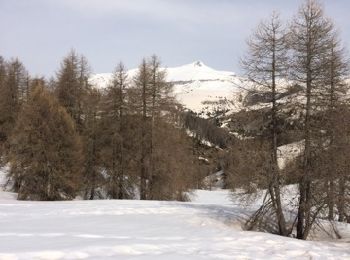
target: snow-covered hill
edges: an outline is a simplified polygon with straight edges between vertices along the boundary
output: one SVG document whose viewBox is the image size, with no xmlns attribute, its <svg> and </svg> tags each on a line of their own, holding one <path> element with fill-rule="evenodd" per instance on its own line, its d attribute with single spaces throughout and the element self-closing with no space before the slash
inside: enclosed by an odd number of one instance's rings
<svg viewBox="0 0 350 260">
<path fill-rule="evenodd" d="M 187 108 L 193 111 L 201 114 L 205 116 L 216 111 L 230 110 L 236 111 L 242 108 L 242 93 L 245 89 L 244 87 L 245 83 L 243 79 L 237 76 L 232 72 L 216 70 L 207 66 L 202 61 L 197 61 L 190 64 L 172 68 L 167 68 L 167 81 L 173 83 L 174 88 L 174 92 L 179 102 L 183 104 Z M 90 79 L 90 83 L 96 87 L 101 88 L 106 88 L 111 81 L 112 75 L 111 73 L 94 74 Z M 129 80 L 135 75 L 137 71 L 136 68 L 128 71 Z"/>
</svg>

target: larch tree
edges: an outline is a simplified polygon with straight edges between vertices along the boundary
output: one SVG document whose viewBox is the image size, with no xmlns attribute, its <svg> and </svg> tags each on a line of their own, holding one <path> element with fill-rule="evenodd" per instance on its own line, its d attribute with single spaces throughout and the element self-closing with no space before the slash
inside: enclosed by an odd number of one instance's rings
<svg viewBox="0 0 350 260">
<path fill-rule="evenodd" d="M 161 64 L 159 58 L 154 54 L 149 61 L 150 80 L 149 84 L 150 106 L 150 117 L 151 123 L 149 128 L 150 130 L 149 139 L 150 137 L 150 148 L 149 169 L 150 173 L 149 180 L 149 196 L 151 200 L 154 196 L 154 192 L 156 181 L 157 176 L 160 177 L 156 173 L 156 161 L 154 156 L 156 152 L 157 146 L 155 145 L 157 136 L 157 131 L 161 129 L 160 122 L 161 124 L 162 117 L 161 113 L 169 112 L 170 107 L 172 103 L 170 94 L 172 89 L 170 84 L 166 81 L 166 71 L 160 67 Z"/>
<path fill-rule="evenodd" d="M 0 112 L 1 110 L 0 117 L 0 140 L 3 147 L 4 143 L 7 139 L 8 132 L 8 128 L 7 124 L 8 122 L 9 108 L 11 107 L 6 103 L 10 100 L 7 94 L 8 93 L 7 84 L 6 86 L 7 76 L 7 71 L 6 62 L 3 57 L 0 57 L 0 94 L 1 92 L 0 99 Z M 0 150 L 3 151 L 3 149 Z"/>
<path fill-rule="evenodd" d="M 348 157 L 350 153 L 350 123 L 349 125 L 350 117 L 350 108 L 349 103 L 338 105 L 332 119 L 334 129 L 332 133 L 336 137 L 329 148 L 331 155 L 331 163 L 334 167 L 334 169 L 327 168 L 327 173 L 334 177 L 330 180 L 334 183 L 326 182 L 328 185 L 327 193 L 327 199 L 329 210 L 329 219 L 334 219 L 337 215 L 338 217 L 337 221 L 350 223 L 350 175 L 349 171 L 350 167 L 350 163 Z M 331 207 L 335 207 L 333 209 L 334 215 L 331 215 L 332 209 Z"/>
<path fill-rule="evenodd" d="M 76 196 L 80 186 L 82 162 L 81 157 L 81 144 L 80 139 L 76 133 L 73 121 L 64 108 L 60 106 L 56 99 L 45 89 L 45 83 L 41 80 L 36 80 L 27 103 L 22 108 L 13 133 L 11 137 L 10 163 L 11 167 L 10 171 L 10 175 L 20 184 L 18 188 L 18 199 L 25 200 L 67 200 L 72 199 Z"/>
<path fill-rule="evenodd" d="M 90 70 L 85 57 L 83 56 L 79 56 L 73 49 L 63 60 L 60 68 L 57 74 L 57 79 L 55 91 L 60 104 L 64 107 L 74 120 L 77 126 L 77 130 L 81 132 L 83 127 L 84 101 L 89 88 L 90 88 L 88 81 Z"/>
<path fill-rule="evenodd" d="M 347 147 L 343 144 L 348 144 L 346 136 L 348 131 L 347 126 L 342 123 L 342 120 L 348 119 L 348 115 L 346 107 L 349 105 L 347 95 L 349 91 L 349 85 L 345 82 L 349 74 L 349 64 L 345 52 L 337 35 L 335 33 L 331 40 L 329 49 L 327 55 L 327 64 L 325 72 L 325 80 L 322 91 L 320 93 L 320 104 L 325 107 L 323 115 L 322 126 L 324 130 L 323 142 L 322 146 L 324 150 L 323 155 L 327 158 L 323 158 L 327 164 L 324 168 L 325 189 L 327 190 L 327 196 L 328 216 L 329 220 L 334 220 L 335 216 L 335 206 L 338 204 L 342 197 L 346 197 L 343 187 L 348 182 L 344 178 L 347 174 L 347 169 L 344 165 L 344 157 L 340 155 L 348 152 Z M 338 210 L 339 219 L 342 221 L 344 218 L 344 213 L 341 206 Z"/>
<path fill-rule="evenodd" d="M 145 58 L 143 60 L 138 69 L 138 72 L 134 79 L 135 87 L 138 91 L 140 102 L 138 109 L 140 114 L 141 120 L 141 131 L 140 154 L 140 200 L 147 200 L 147 182 L 149 178 L 149 152 L 150 146 L 148 141 L 149 139 L 149 105 L 149 101 L 150 97 L 149 94 L 151 75 L 149 67 Z"/>
<path fill-rule="evenodd" d="M 107 192 L 110 198 L 117 199 L 124 199 L 130 197 L 129 186 L 127 179 L 129 179 L 127 172 L 127 167 L 130 155 L 128 151 L 126 151 L 126 143 L 131 136 L 127 137 L 129 116 L 129 112 L 127 100 L 128 96 L 127 91 L 129 84 L 127 76 L 127 72 L 123 63 L 119 63 L 115 70 L 111 83 L 106 92 L 103 102 L 103 124 L 107 126 L 105 127 L 103 139 L 106 139 L 104 143 L 103 154 L 104 162 L 108 176 Z"/>
<path fill-rule="evenodd" d="M 192 154 L 192 143 L 185 130 L 181 128 L 174 127 L 173 122 L 165 120 L 159 120 L 157 123 L 157 128 L 154 135 L 153 144 L 152 158 L 154 165 L 152 172 L 148 195 L 151 200 L 175 200 L 184 201 L 188 200 L 188 191 L 195 186 L 195 177 L 194 173 L 199 166 L 193 162 L 199 157 Z"/>
<path fill-rule="evenodd" d="M 324 206 L 323 202 L 318 203 L 320 200 L 319 196 L 314 193 L 318 190 L 315 187 L 315 179 L 319 178 L 315 165 L 317 161 L 315 158 L 319 152 L 320 143 L 319 134 L 321 130 L 317 122 L 319 119 L 317 111 L 322 111 L 323 108 L 319 106 L 319 96 L 325 83 L 329 66 L 328 59 L 334 33 L 334 27 L 332 22 L 324 16 L 323 10 L 317 1 L 311 0 L 307 0 L 301 8 L 291 24 L 289 41 L 289 45 L 292 51 L 292 55 L 290 75 L 292 80 L 304 88 L 305 103 L 303 109 L 303 121 L 304 149 L 302 156 L 301 170 L 298 183 L 299 187 L 299 197 L 297 219 L 297 239 L 306 239 L 311 231 L 312 226 L 320 212 Z"/>
<path fill-rule="evenodd" d="M 277 13 L 273 13 L 269 20 L 261 22 L 257 29 L 248 42 L 248 54 L 242 60 L 242 64 L 248 78 L 252 82 L 262 91 L 269 94 L 270 97 L 271 109 L 269 113 L 271 117 L 269 129 L 270 149 L 270 169 L 267 173 L 266 180 L 270 200 L 266 200 L 264 203 L 271 204 L 274 209 L 280 235 L 288 236 L 281 198 L 281 190 L 282 180 L 277 163 L 278 141 L 278 132 L 281 131 L 278 121 L 278 90 L 282 91 L 281 80 L 287 76 L 287 52 L 286 31 Z M 260 211 L 266 213 L 270 210 L 266 210 L 267 205 L 261 205 L 266 211 Z"/>
<path fill-rule="evenodd" d="M 152 199 L 156 198 L 154 190 L 156 189 L 157 178 L 167 178 L 164 171 L 159 172 L 157 168 L 160 164 L 161 157 L 154 156 L 159 152 L 160 147 L 156 145 L 159 137 L 158 131 L 161 131 L 163 123 L 170 123 L 171 108 L 173 107 L 173 99 L 171 95 L 172 87 L 166 80 L 166 71 L 161 68 L 159 59 L 157 56 L 153 56 L 148 60 L 144 59 L 139 67 L 138 73 L 134 78 L 134 85 L 140 101 L 137 108 L 140 120 L 141 129 L 140 154 L 140 199 Z"/>
<path fill-rule="evenodd" d="M 99 103 L 99 93 L 91 88 L 89 82 L 90 72 L 90 68 L 86 58 L 78 54 L 72 49 L 63 60 L 60 68 L 57 73 L 54 92 L 61 106 L 65 108 L 69 115 L 73 118 L 76 130 L 82 139 L 82 143 L 84 159 L 83 166 L 84 164 L 83 173 L 85 186 L 83 188 L 84 197 L 88 199 L 93 199 L 98 196 L 97 189 L 101 180 L 100 171 L 100 164 L 98 159 L 99 153 L 98 140 L 99 138 L 97 133 L 99 125 L 98 115 Z"/>
<path fill-rule="evenodd" d="M 0 126 L 0 140 L 2 148 L 3 155 L 6 155 L 8 148 L 8 139 L 11 134 L 13 128 L 15 124 L 21 106 L 26 100 L 28 95 L 29 89 L 29 78 L 28 73 L 22 63 L 18 59 L 14 59 L 8 62 L 7 62 L 2 58 L 0 58 Z"/>
<path fill-rule="evenodd" d="M 100 151 L 102 148 L 100 144 L 100 137 L 101 133 L 100 128 L 100 113 L 101 105 L 100 107 L 101 93 L 96 89 L 91 89 L 86 93 L 84 103 L 85 103 L 84 110 L 84 123 L 83 128 L 81 132 L 82 141 L 83 145 L 84 163 L 83 173 L 84 185 L 84 198 L 92 200 L 96 198 L 101 198 L 102 196 L 100 193 L 98 188 L 100 188 L 103 182 L 103 178 L 101 174 L 101 162 Z"/>
</svg>

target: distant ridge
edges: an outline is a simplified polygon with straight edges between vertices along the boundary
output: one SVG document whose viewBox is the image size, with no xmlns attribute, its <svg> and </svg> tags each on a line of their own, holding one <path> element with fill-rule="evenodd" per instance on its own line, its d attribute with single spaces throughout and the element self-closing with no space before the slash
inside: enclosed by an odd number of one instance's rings
<svg viewBox="0 0 350 260">
<path fill-rule="evenodd" d="M 178 101 L 188 109 L 204 116 L 208 116 L 216 111 L 226 111 L 237 110 L 241 108 L 241 102 L 238 98 L 242 91 L 242 89 L 238 86 L 243 85 L 243 79 L 239 77 L 233 72 L 216 70 L 206 65 L 201 61 L 198 60 L 191 63 L 176 67 L 165 68 L 167 72 L 167 81 L 173 83 L 174 87 L 174 93 Z M 102 73 L 100 74 L 94 74 L 90 79 L 90 83 L 97 88 L 105 89 L 110 84 L 112 77 L 112 73 Z M 132 69 L 128 71 L 129 80 L 136 75 L 137 69 Z"/>
</svg>

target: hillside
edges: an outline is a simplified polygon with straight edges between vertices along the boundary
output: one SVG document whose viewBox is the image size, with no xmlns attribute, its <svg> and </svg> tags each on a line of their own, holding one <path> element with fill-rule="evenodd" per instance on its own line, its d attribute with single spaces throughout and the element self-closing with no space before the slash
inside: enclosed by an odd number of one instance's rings
<svg viewBox="0 0 350 260">
<path fill-rule="evenodd" d="M 248 82 L 248 80 L 232 72 L 216 70 L 206 65 L 202 61 L 197 61 L 192 63 L 177 67 L 166 68 L 167 75 L 166 80 L 173 84 L 175 97 L 184 107 L 195 113 L 191 120 L 197 120 L 196 117 L 207 119 L 207 123 L 199 122 L 200 127 L 195 129 L 189 130 L 199 132 L 203 139 L 221 147 L 220 142 L 216 142 L 218 138 L 212 138 L 218 135 L 221 137 L 218 139 L 225 143 L 230 139 L 253 138 L 257 136 L 264 136 L 269 123 L 269 119 L 270 94 L 263 89 Z M 293 144 L 301 141 L 300 135 L 295 130 L 299 123 L 300 110 L 295 106 L 295 102 L 302 103 L 306 100 L 299 95 L 300 87 L 296 86 L 292 87 L 287 87 L 291 84 L 284 80 L 277 81 L 278 91 L 277 100 L 281 114 L 281 119 L 287 131 L 280 137 L 280 141 L 281 151 L 279 155 L 279 163 L 284 165 L 288 161 L 295 158 L 295 154 L 291 155 L 289 149 L 294 148 Z M 94 74 L 90 79 L 90 83 L 97 88 L 104 89 L 111 83 L 112 73 Z M 214 157 L 211 161 L 211 173 L 219 169 L 215 167 L 219 164 L 218 153 L 215 149 L 208 149 L 199 153 L 205 158 Z M 209 136 L 202 135 L 207 132 L 209 127 L 213 129 L 219 126 L 224 130 L 217 134 Z M 128 71 L 128 79 L 132 80 L 137 73 L 137 69 L 132 69 Z M 209 155 L 210 151 L 215 156 Z"/>
<path fill-rule="evenodd" d="M 178 101 L 184 105 L 187 108 L 205 117 L 218 110 L 223 111 L 237 111 L 241 109 L 242 105 L 242 94 L 245 90 L 244 86 L 246 84 L 243 79 L 232 72 L 215 70 L 215 69 L 209 67 L 199 60 L 190 64 L 171 68 L 166 68 L 167 74 L 167 81 L 172 83 L 174 87 L 174 93 Z M 110 84 L 112 76 L 111 73 L 94 74 L 90 79 L 90 83 L 95 87 L 104 89 Z M 136 73 L 138 69 L 132 69 L 128 71 L 130 81 Z"/>
</svg>

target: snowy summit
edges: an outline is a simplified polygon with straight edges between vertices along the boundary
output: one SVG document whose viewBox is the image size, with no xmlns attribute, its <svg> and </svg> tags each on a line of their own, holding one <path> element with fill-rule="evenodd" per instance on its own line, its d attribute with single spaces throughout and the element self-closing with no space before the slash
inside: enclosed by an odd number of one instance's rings
<svg viewBox="0 0 350 260">
<path fill-rule="evenodd" d="M 177 67 L 165 68 L 167 73 L 167 81 L 172 83 L 174 87 L 174 93 L 180 103 L 181 103 L 187 108 L 197 113 L 205 115 L 208 113 L 212 113 L 218 110 L 236 110 L 242 106 L 238 100 L 241 93 L 244 89 L 244 81 L 233 72 L 216 70 L 206 65 L 201 61 L 195 61 L 191 63 Z M 110 84 L 112 77 L 112 73 L 103 73 L 93 75 L 90 79 L 90 83 L 97 88 L 104 89 Z M 132 69 L 128 71 L 129 80 L 136 75 L 137 69 Z"/>
</svg>

